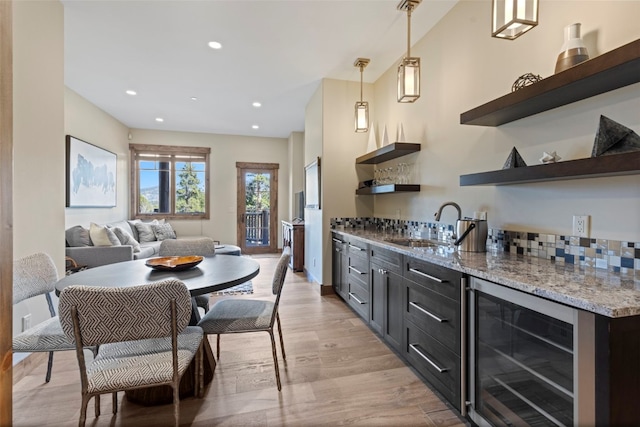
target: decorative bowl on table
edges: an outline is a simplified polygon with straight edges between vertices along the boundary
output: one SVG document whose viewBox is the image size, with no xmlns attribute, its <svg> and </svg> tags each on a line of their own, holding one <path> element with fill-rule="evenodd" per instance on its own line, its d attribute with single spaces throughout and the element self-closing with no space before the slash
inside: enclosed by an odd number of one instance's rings
<svg viewBox="0 0 640 427">
<path fill-rule="evenodd" d="M 145 264 L 153 269 L 163 271 L 180 271 L 192 268 L 199 264 L 203 260 L 203 256 L 169 256 L 167 257 L 161 257 L 148 259 Z"/>
</svg>

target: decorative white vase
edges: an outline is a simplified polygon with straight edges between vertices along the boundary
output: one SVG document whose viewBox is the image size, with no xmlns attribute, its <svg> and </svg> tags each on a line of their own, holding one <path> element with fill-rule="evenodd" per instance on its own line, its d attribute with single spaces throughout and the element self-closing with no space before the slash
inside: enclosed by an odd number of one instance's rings
<svg viewBox="0 0 640 427">
<path fill-rule="evenodd" d="M 367 147 L 367 151 L 365 152 L 369 153 L 374 151 L 378 148 L 376 135 L 375 128 L 376 127 L 372 126 L 371 125 L 369 133 L 369 137 Z"/>
<path fill-rule="evenodd" d="M 565 27 L 564 32 L 564 42 L 556 62 L 555 73 L 558 73 L 589 59 L 588 51 L 580 35 L 581 23 L 575 23 Z"/>
<path fill-rule="evenodd" d="M 382 135 L 381 140 L 381 145 L 384 146 L 389 145 L 389 139 L 386 123 L 384 126 Z"/>
</svg>

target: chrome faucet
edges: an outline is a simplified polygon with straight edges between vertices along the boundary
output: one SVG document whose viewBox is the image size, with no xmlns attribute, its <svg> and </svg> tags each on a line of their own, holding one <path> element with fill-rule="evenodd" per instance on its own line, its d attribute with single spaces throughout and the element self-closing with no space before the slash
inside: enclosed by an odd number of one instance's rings
<svg viewBox="0 0 640 427">
<path fill-rule="evenodd" d="M 438 210 L 435 214 L 435 221 L 439 222 L 441 217 L 442 211 L 444 207 L 449 205 L 454 207 L 456 208 L 458 213 L 458 218 L 456 219 L 460 220 L 461 218 L 461 209 L 459 205 L 457 203 L 453 202 L 445 202 L 440 206 Z"/>
</svg>

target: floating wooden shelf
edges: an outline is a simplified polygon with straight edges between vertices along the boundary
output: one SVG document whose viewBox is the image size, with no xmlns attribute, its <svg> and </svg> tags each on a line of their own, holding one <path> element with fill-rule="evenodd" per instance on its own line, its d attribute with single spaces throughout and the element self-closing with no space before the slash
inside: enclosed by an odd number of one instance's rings
<svg viewBox="0 0 640 427">
<path fill-rule="evenodd" d="M 545 164 L 464 175 L 460 175 L 460 186 L 487 185 L 504 185 L 545 181 L 553 181 L 588 178 L 625 175 L 640 174 L 640 151 L 619 154 L 605 155 L 599 157 L 582 159 Z"/>
<path fill-rule="evenodd" d="M 377 164 L 400 157 L 420 151 L 421 147 L 421 144 L 396 142 L 382 147 L 376 150 L 359 157 L 356 160 L 356 164 Z"/>
<path fill-rule="evenodd" d="M 385 185 L 381 185 L 370 187 L 366 187 L 355 190 L 357 195 L 372 195 L 392 193 L 405 192 L 420 192 L 420 185 L 414 184 L 389 184 Z"/>
<path fill-rule="evenodd" d="M 537 82 L 501 97 L 461 114 L 460 119 L 460 124 L 487 126 L 497 126 L 610 91 L 632 84 L 640 82 L 640 39 L 634 41 Z"/>
</svg>

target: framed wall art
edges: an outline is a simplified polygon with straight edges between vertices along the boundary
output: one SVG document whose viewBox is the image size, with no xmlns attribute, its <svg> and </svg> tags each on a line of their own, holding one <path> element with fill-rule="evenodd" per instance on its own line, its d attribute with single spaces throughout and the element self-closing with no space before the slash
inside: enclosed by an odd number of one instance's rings
<svg viewBox="0 0 640 427">
<path fill-rule="evenodd" d="M 115 207 L 116 203 L 117 155 L 111 152 L 67 134 L 66 139 L 66 207 Z"/>
<path fill-rule="evenodd" d="M 305 167 L 305 208 L 316 209 L 320 209 L 320 186 L 321 180 L 320 157 L 316 157 L 318 158 Z"/>
</svg>

